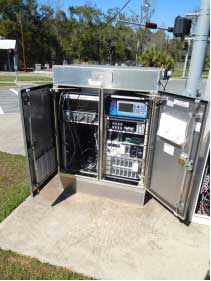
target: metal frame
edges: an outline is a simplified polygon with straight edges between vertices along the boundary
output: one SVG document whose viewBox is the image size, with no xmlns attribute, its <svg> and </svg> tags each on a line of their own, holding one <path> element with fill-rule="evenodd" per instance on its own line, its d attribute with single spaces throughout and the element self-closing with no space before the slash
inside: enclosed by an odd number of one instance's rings
<svg viewBox="0 0 211 281">
<path fill-rule="evenodd" d="M 18 95 L 19 97 L 20 110 L 22 130 L 24 143 L 24 148 L 26 157 L 27 175 L 29 186 L 29 188 L 31 196 L 33 196 L 34 189 L 32 184 L 31 177 L 32 179 L 31 169 L 29 163 L 29 157 L 28 153 L 26 137 L 25 130 L 25 125 L 23 113 L 23 106 L 22 101 L 21 88 Z"/>
<path fill-rule="evenodd" d="M 210 105 L 208 102 L 206 113 L 204 117 L 203 128 L 202 126 L 200 142 L 199 141 L 198 150 L 196 158 L 196 164 L 193 173 L 189 195 L 189 201 L 193 202 L 192 206 L 186 209 L 188 219 L 191 220 L 195 211 L 196 206 L 203 179 L 204 172 L 206 165 L 206 163 L 210 148 L 210 131 L 209 133 L 210 127 Z"/>
</svg>

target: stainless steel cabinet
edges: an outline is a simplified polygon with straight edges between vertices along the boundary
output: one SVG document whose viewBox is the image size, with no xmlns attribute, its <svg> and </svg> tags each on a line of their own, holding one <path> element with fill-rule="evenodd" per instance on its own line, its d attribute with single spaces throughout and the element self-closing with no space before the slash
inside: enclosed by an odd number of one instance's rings
<svg viewBox="0 0 211 281">
<path fill-rule="evenodd" d="M 208 150 L 203 141 L 209 133 L 205 128 L 207 128 L 207 117 L 209 110 L 209 102 L 163 92 L 158 92 L 159 70 L 153 69 L 139 69 L 91 67 L 85 68 L 74 66 L 72 67 L 56 67 L 54 73 L 54 84 L 35 87 L 29 89 L 21 90 L 20 99 L 22 110 L 23 128 L 29 167 L 31 192 L 35 192 L 57 173 L 61 174 L 61 148 L 59 114 L 60 91 L 68 91 L 72 89 L 79 90 L 85 93 L 92 89 L 99 93 L 99 128 L 98 132 L 99 160 L 98 166 L 99 174 L 96 179 L 87 178 L 87 188 L 95 186 L 95 193 L 99 194 L 101 189 L 103 195 L 107 196 L 109 188 L 117 197 L 126 199 L 137 198 L 136 202 L 144 203 L 145 194 L 147 191 L 173 212 L 177 216 L 183 220 L 190 219 L 192 209 L 195 203 L 199 187 L 197 178 L 204 176 L 199 172 L 199 161 L 201 161 L 201 151 Z M 126 94 L 131 98 L 146 95 L 150 101 L 150 117 L 148 125 L 148 137 L 146 149 L 146 158 L 143 185 L 135 187 L 125 183 L 105 182 L 103 177 L 104 165 L 103 157 L 105 143 L 104 138 L 105 112 L 105 95 L 117 93 L 120 97 Z M 83 177 L 75 175 L 70 175 L 62 170 L 62 177 L 72 177 L 72 181 L 77 182 L 79 187 L 83 186 L 83 190 L 87 189 Z M 136 79 L 140 73 L 140 80 Z"/>
</svg>

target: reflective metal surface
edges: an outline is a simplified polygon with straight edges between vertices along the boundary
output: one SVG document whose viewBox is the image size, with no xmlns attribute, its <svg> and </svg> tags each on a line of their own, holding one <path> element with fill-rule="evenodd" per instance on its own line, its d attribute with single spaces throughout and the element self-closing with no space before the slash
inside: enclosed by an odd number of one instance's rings
<svg viewBox="0 0 211 281">
<path fill-rule="evenodd" d="M 63 86 L 77 86 L 81 87 L 102 88 L 112 89 L 141 91 L 145 92 L 158 91 L 160 75 L 160 68 L 130 67 L 101 66 L 89 65 L 70 65 L 58 66 L 54 65 L 53 68 L 53 82 L 55 87 L 56 85 Z"/>
<path fill-rule="evenodd" d="M 150 183 L 148 187 L 148 190 L 165 205 L 173 211 L 178 216 L 184 220 L 186 216 L 185 212 L 187 208 L 189 194 L 190 184 L 192 177 L 192 170 L 188 164 L 188 160 L 192 161 L 194 166 L 196 156 L 200 137 L 200 131 L 197 127 L 197 123 L 202 123 L 205 109 L 205 105 L 202 103 L 196 105 L 194 99 L 184 99 L 186 98 L 176 96 L 163 94 L 168 99 L 168 103 L 165 102 L 157 107 L 157 114 L 154 121 L 159 120 L 162 113 L 164 112 L 175 117 L 185 120 L 189 123 L 185 144 L 183 145 L 178 145 L 168 140 L 157 135 L 157 128 L 154 132 L 154 137 L 151 141 L 151 147 L 153 156 L 151 158 L 151 170 L 152 168 Z M 175 104 L 175 99 L 180 100 Z M 182 106 L 188 104 L 188 107 Z M 187 160 L 186 162 L 185 156 L 187 156 Z M 174 129 L 178 131 L 178 128 Z"/>
</svg>

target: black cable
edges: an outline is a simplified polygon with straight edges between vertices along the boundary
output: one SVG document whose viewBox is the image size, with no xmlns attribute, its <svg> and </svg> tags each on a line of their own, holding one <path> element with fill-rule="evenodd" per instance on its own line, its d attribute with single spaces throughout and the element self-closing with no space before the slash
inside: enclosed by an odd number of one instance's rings
<svg viewBox="0 0 211 281">
<path fill-rule="evenodd" d="M 121 12 L 125 7 L 126 9 L 126 7 L 131 1 L 132 0 L 128 0 L 119 10 L 105 25 L 104 28 L 106 26 L 116 18 Z"/>
<path fill-rule="evenodd" d="M 111 23 L 121 12 L 125 7 L 126 9 L 126 7 L 131 1 L 132 0 L 128 0 L 119 10 L 109 21 L 105 23 L 105 25 L 101 27 L 100 32 L 99 38 L 100 40 L 100 61 L 101 59 L 101 51 L 102 53 L 101 47 L 103 44 L 103 36 L 102 38 L 103 33 L 102 33 L 105 27 L 106 29 L 107 25 Z"/>
<path fill-rule="evenodd" d="M 74 148 L 73 153 L 71 159 L 69 160 L 69 164 L 71 164 L 75 156 L 77 147 L 76 146 L 72 130 L 71 126 L 68 120 L 65 122 L 67 125 L 67 126 L 69 129 L 71 135 L 73 146 L 73 150 Z M 65 97 L 64 102 L 66 98 L 67 97 Z M 65 145 L 66 147 L 66 142 Z"/>
<path fill-rule="evenodd" d="M 67 123 L 68 128 L 69 127 L 69 123 L 68 122 L 64 120 L 63 112 L 63 108 L 66 97 L 65 98 L 66 94 L 67 93 L 62 92 L 60 95 L 59 102 L 59 118 L 60 124 L 63 123 Z M 60 125 L 59 128 L 60 126 L 60 131 L 62 143 L 62 146 L 63 144 L 66 148 L 66 139 L 64 139 L 64 134 L 63 130 L 65 130 L 65 127 L 64 127 Z M 75 155 L 75 150 L 76 152 L 75 148 L 74 137 L 73 139 L 71 128 L 69 128 L 70 130 L 73 143 L 74 148 L 73 155 L 70 161 L 69 162 L 71 163 Z M 67 149 L 65 149 L 65 153 L 67 154 Z"/>
<path fill-rule="evenodd" d="M 165 91 L 169 80 L 168 78 L 164 87 L 163 83 L 162 85 L 161 79 L 159 82 L 161 86 L 162 86 L 164 91 Z"/>
<path fill-rule="evenodd" d="M 161 81 L 160 79 L 159 81 L 160 84 L 163 88 L 164 91 L 164 86 Z"/>
<path fill-rule="evenodd" d="M 165 91 L 169 80 L 168 78 L 164 87 L 164 91 Z"/>
<path fill-rule="evenodd" d="M 82 151 L 79 138 L 77 130 L 75 126 L 74 118 L 73 117 L 73 113 L 71 107 L 70 100 L 68 97 L 68 102 L 69 106 L 70 110 L 69 108 L 71 115 L 72 123 L 74 131 L 75 131 L 75 135 L 77 140 L 80 151 L 81 154 L 82 152 Z M 78 93 L 78 97 L 77 100 L 78 100 L 80 96 Z"/>
</svg>

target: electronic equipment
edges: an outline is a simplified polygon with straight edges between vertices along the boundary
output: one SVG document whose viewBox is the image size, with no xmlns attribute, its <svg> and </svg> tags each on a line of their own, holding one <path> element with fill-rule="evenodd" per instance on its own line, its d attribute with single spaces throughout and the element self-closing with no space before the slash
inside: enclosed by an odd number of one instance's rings
<svg viewBox="0 0 211 281">
<path fill-rule="evenodd" d="M 131 100 L 115 99 L 113 98 L 110 103 L 109 108 L 109 115 L 112 116 L 126 117 L 131 118 L 146 119 L 148 115 L 148 102 L 144 101 Z"/>
<path fill-rule="evenodd" d="M 99 120 L 98 107 L 99 97 L 98 95 L 88 94 L 73 92 L 68 92 L 61 95 L 60 106 L 61 106 L 60 110 L 62 114 L 61 118 L 63 124 L 61 137 L 62 135 L 64 165 L 64 169 L 74 174 L 86 175 L 96 177 L 98 170 L 98 130 Z"/>
<path fill-rule="evenodd" d="M 77 100 L 92 101 L 99 101 L 99 96 L 93 95 L 88 94 L 84 93 L 71 92 L 71 93 L 65 95 L 65 97 L 73 100 Z"/>
<path fill-rule="evenodd" d="M 134 180 L 137 181 L 140 179 L 140 175 L 139 173 L 141 168 L 141 164 L 140 160 L 135 160 L 127 158 L 121 157 L 114 157 L 112 156 L 107 158 L 106 167 L 106 174 L 110 175 L 111 176 L 126 178 L 130 180 Z"/>
<path fill-rule="evenodd" d="M 145 134 L 146 123 L 145 120 L 142 120 L 138 122 L 131 122 L 131 119 L 130 122 L 129 122 L 122 119 L 113 119 L 112 117 L 108 117 L 107 122 L 107 127 L 108 131 L 118 131 L 118 132 L 134 134 L 143 135 Z"/>
<path fill-rule="evenodd" d="M 66 121 L 78 123 L 82 123 L 89 124 L 98 125 L 97 119 L 98 121 L 98 115 L 97 113 L 93 113 L 80 111 L 75 111 L 65 110 L 64 113 L 64 117 Z"/>
<path fill-rule="evenodd" d="M 147 144 L 148 129 L 149 100 L 145 97 L 140 95 L 139 97 L 129 96 L 126 97 L 114 95 L 107 99 L 106 133 L 106 139 L 105 164 L 106 168 L 105 170 L 106 178 L 115 181 L 138 185 L 138 183 L 144 176 L 145 148 Z"/>
</svg>

